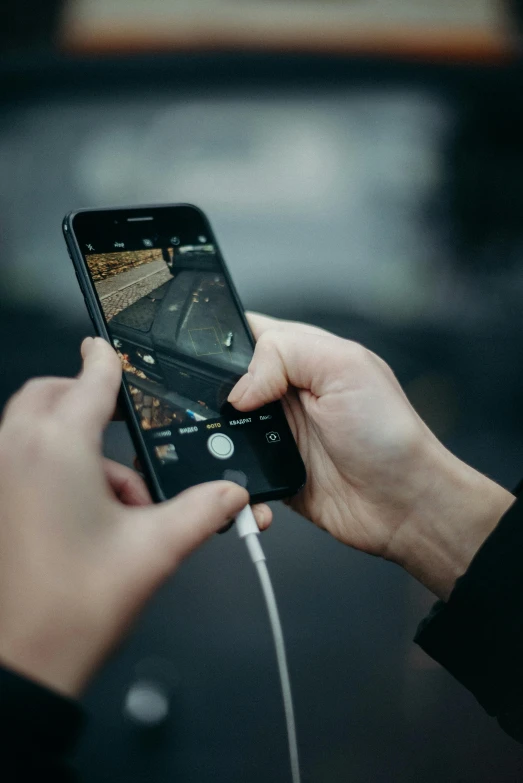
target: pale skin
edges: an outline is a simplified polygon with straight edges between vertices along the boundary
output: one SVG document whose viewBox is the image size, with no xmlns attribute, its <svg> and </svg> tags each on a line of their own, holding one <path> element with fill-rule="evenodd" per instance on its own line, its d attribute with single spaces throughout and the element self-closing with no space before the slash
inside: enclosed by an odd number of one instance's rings
<svg viewBox="0 0 523 783">
<path fill-rule="evenodd" d="M 114 411 L 122 372 L 116 354 L 104 340 L 88 338 L 83 345 L 84 370 L 78 379 L 42 379 L 26 385 L 7 406 L 0 429 L 0 663 L 63 693 L 77 697 L 154 591 L 193 549 L 224 527 L 248 501 L 247 491 L 225 481 L 198 486 L 163 504 L 152 506 L 146 486 L 135 472 L 102 458 L 102 433 Z M 247 412 L 273 400 L 281 399 L 307 469 L 307 485 L 290 503 L 295 510 L 345 544 L 398 563 L 445 601 L 483 542 L 515 499 L 510 493 L 456 458 L 442 446 L 414 411 L 388 365 L 361 346 L 308 325 L 285 322 L 252 314 L 249 319 L 258 342 L 249 370 L 228 398 L 238 410 Z M 267 506 L 257 506 L 254 511 L 261 530 L 271 523 L 271 513 Z"/>
<path fill-rule="evenodd" d="M 441 444 L 413 409 L 390 368 L 377 356 L 360 345 L 311 326 L 250 314 L 249 321 L 258 343 L 249 370 L 232 391 L 228 401 L 244 413 L 281 398 L 307 470 L 307 486 L 289 502 L 296 511 L 345 544 L 398 563 L 443 600 L 448 598 L 457 578 L 465 572 L 475 553 L 515 499 L 509 492 L 456 458 Z"/>
<path fill-rule="evenodd" d="M 249 501 L 247 491 L 229 482 L 215 482 L 198 486 L 161 505 L 153 506 L 145 484 L 136 472 L 102 458 L 102 433 L 114 411 L 121 378 L 121 365 L 113 349 L 104 340 L 88 338 L 83 345 L 83 371 L 78 379 L 38 379 L 27 384 L 7 405 L 0 429 L 0 663 L 69 696 L 77 696 L 130 625 L 133 619 L 155 590 L 189 553 L 226 524 Z M 262 505 L 254 510 L 261 529 L 270 523 L 270 511 Z"/>
</svg>

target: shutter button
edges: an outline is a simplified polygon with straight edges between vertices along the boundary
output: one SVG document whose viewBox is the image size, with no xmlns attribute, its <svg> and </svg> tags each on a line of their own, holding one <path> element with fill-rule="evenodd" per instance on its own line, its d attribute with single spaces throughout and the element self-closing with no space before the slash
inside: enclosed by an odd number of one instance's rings
<svg viewBox="0 0 523 783">
<path fill-rule="evenodd" d="M 222 433 L 216 433 L 211 435 L 207 442 L 207 446 L 209 451 L 215 458 L 224 460 L 230 458 L 234 452 L 234 443 L 228 436 Z"/>
</svg>

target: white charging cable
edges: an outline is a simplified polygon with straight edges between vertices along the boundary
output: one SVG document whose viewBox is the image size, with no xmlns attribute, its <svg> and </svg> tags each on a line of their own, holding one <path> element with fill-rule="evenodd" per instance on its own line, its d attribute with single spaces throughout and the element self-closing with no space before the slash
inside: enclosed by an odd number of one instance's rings
<svg viewBox="0 0 523 783">
<path fill-rule="evenodd" d="M 289 674 L 282 628 L 274 592 L 267 567 L 265 556 L 259 541 L 259 530 L 250 506 L 246 506 L 236 517 L 236 528 L 240 538 L 244 539 L 251 559 L 257 570 L 265 599 L 274 640 L 283 698 L 287 730 L 292 782 L 301 783 L 295 719 Z"/>
</svg>

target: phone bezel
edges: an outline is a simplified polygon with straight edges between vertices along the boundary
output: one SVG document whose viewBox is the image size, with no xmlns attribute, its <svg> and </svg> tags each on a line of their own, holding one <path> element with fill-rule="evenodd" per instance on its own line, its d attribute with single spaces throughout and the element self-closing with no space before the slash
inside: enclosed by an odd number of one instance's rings
<svg viewBox="0 0 523 783">
<path fill-rule="evenodd" d="M 89 315 L 97 334 L 112 344 L 106 320 L 94 285 L 89 274 L 74 228 L 74 219 L 81 214 L 90 214 L 118 212 L 125 213 L 147 211 L 189 208 L 197 212 L 213 237 L 223 271 L 254 351 L 255 340 L 245 314 L 244 309 L 209 220 L 203 211 L 195 205 L 186 203 L 176 204 L 162 204 L 109 207 L 97 209 L 81 209 L 69 212 L 64 218 L 62 226 L 64 236 Z M 159 502 L 166 500 L 159 483 L 154 466 L 144 440 L 127 386 L 122 380 L 118 401 L 123 413 L 148 486 L 154 501 Z M 290 436 L 295 444 L 297 460 L 300 464 L 302 479 L 296 486 L 288 486 L 251 496 L 251 503 L 266 502 L 292 496 L 304 486 L 306 479 L 305 467 L 289 426 L 286 420 Z"/>
</svg>

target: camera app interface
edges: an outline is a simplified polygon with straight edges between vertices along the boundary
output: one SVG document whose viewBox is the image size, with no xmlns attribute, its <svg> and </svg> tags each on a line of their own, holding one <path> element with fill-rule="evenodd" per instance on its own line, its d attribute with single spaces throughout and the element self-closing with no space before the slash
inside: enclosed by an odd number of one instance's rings
<svg viewBox="0 0 523 783">
<path fill-rule="evenodd" d="M 220 418 L 221 408 L 236 379 L 246 371 L 252 354 L 251 344 L 217 260 L 214 246 L 201 239 L 201 244 L 87 255 L 87 260 L 115 347 L 121 358 L 126 379 L 144 430 L 173 425 L 177 427 Z"/>
<path fill-rule="evenodd" d="M 240 414 L 227 401 L 228 394 L 239 378 L 246 372 L 253 354 L 253 345 L 222 264 L 219 252 L 207 226 L 197 224 L 189 231 L 175 225 L 167 234 L 159 233 L 145 222 L 126 222 L 125 229 L 115 230 L 115 238 L 99 237 L 83 243 L 84 256 L 115 348 L 121 360 L 125 381 L 164 495 L 168 497 L 198 481 L 227 478 L 247 486 L 252 495 L 290 483 L 289 468 L 282 469 L 282 460 L 292 463 L 293 442 L 280 406 L 269 406 L 252 413 Z"/>
</svg>

